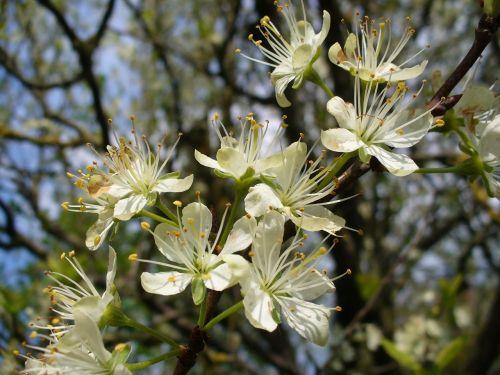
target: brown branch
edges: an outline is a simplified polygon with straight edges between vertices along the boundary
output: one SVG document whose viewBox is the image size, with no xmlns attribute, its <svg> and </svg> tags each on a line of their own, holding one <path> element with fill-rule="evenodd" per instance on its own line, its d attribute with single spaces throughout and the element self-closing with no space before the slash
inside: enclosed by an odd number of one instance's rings
<svg viewBox="0 0 500 375">
<path fill-rule="evenodd" d="M 493 38 L 500 25 L 500 15 L 495 18 L 483 15 L 479 21 L 478 26 L 475 32 L 475 39 L 469 51 L 448 78 L 433 96 L 428 106 L 431 107 L 435 105 L 443 98 L 446 100 L 433 110 L 432 114 L 435 116 L 441 115 L 456 104 L 457 101 L 452 100 L 447 102 L 446 99 L 448 96 L 458 83 L 466 74 L 469 70 L 480 57 L 483 51 Z"/>
</svg>

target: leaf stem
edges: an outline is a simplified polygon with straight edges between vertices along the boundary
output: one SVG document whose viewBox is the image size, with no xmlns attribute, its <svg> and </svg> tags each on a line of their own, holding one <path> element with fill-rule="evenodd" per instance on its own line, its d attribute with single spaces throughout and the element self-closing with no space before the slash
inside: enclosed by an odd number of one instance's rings
<svg viewBox="0 0 500 375">
<path fill-rule="evenodd" d="M 166 223 L 177 227 L 178 225 L 177 223 L 170 220 L 166 218 L 151 212 L 144 209 L 140 211 L 138 215 L 148 217 L 154 220 L 162 223 Z"/>
</svg>

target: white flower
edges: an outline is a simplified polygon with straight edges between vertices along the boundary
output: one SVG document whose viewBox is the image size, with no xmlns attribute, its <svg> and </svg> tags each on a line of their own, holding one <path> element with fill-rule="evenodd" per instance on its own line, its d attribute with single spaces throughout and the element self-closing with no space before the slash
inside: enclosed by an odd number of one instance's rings
<svg viewBox="0 0 500 375">
<path fill-rule="evenodd" d="M 114 219 L 126 221 L 141 211 L 147 204 L 152 205 L 156 202 L 158 193 L 175 192 L 183 192 L 191 187 L 193 180 L 193 175 L 181 179 L 178 172 L 163 174 L 165 167 L 172 155 L 179 138 L 171 149 L 165 160 L 160 164 L 161 143 L 157 148 L 157 154 L 153 153 L 144 137 L 141 143 L 133 130 L 134 142 L 122 138 L 118 138 L 118 146 L 108 146 L 106 155 L 101 156 L 103 164 L 107 167 L 107 171 L 98 168 L 95 162 L 87 167 L 85 172 L 79 170 L 79 176 L 68 173 L 69 177 L 76 178 L 75 185 L 87 193 L 96 203 L 87 203 L 81 197 L 78 205 L 71 205 L 67 202 L 63 202 L 63 207 L 71 211 L 97 213 L 99 216 L 97 222 L 88 230 L 86 244 L 89 249 L 94 250 L 100 246 L 114 223 Z"/>
<path fill-rule="evenodd" d="M 360 158 L 363 162 L 368 162 L 371 156 L 376 157 L 387 169 L 391 173 L 397 176 L 405 176 L 415 171 L 418 167 L 410 157 L 389 151 L 387 146 L 408 148 L 416 144 L 425 136 L 432 126 L 433 120 L 431 109 L 420 113 L 408 109 L 408 105 L 405 104 L 405 97 L 408 87 L 402 82 L 398 83 L 392 95 L 386 96 L 391 87 L 386 87 L 379 92 L 377 83 L 368 82 L 362 94 L 359 79 L 356 77 L 354 105 L 346 102 L 341 97 L 333 97 L 327 104 L 327 110 L 334 116 L 340 128 L 322 131 L 321 140 L 324 146 L 333 151 L 346 153 L 358 150 Z M 417 92 L 413 97 L 419 96 Z"/>
<path fill-rule="evenodd" d="M 306 339 L 318 345 L 325 345 L 328 339 L 330 314 L 332 309 L 309 301 L 317 298 L 326 293 L 335 289 L 333 282 L 326 275 L 315 268 L 319 258 L 328 252 L 325 248 L 321 247 L 308 256 L 298 251 L 304 238 L 295 237 L 290 245 L 280 254 L 283 239 L 285 218 L 274 210 L 263 216 L 258 225 L 250 254 L 253 263 L 248 262 L 241 256 L 233 254 L 224 256 L 224 260 L 230 265 L 234 273 L 238 275 L 244 296 L 243 302 L 246 316 L 249 321 L 254 327 L 270 331 L 274 331 L 280 322 L 280 314 L 284 316 L 290 326 Z"/>
<path fill-rule="evenodd" d="M 275 143 L 279 141 L 283 129 L 281 126 L 269 143 L 265 143 L 265 138 L 268 131 L 268 124 L 264 125 L 257 122 L 251 113 L 246 116 L 244 121 L 241 121 L 241 130 L 239 139 L 234 138 L 226 129 L 216 113 L 212 122 L 216 130 L 216 132 L 221 144 L 221 148 L 217 152 L 215 160 L 195 150 L 195 159 L 201 164 L 207 167 L 212 168 L 224 176 L 233 178 L 237 180 L 252 177 L 258 177 L 271 168 L 280 164 L 282 159 L 280 153 L 272 155 L 267 157 L 263 157 L 263 148 L 272 148 Z"/>
<path fill-rule="evenodd" d="M 56 330 L 58 335 L 60 335 L 73 327 L 74 317 L 77 310 L 85 313 L 98 324 L 107 306 L 115 299 L 114 292 L 114 280 L 116 273 L 116 254 L 113 248 L 109 247 L 109 253 L 108 268 L 106 276 L 106 289 L 102 295 L 97 290 L 72 252 L 68 255 L 64 254 L 60 258 L 66 260 L 81 278 L 83 282 L 79 283 L 65 275 L 57 272 L 47 272 L 47 274 L 57 285 L 46 288 L 46 292 L 50 295 L 52 305 L 52 310 L 64 321 L 57 326 L 53 324 L 44 327 L 38 324 L 31 324 L 36 328 Z"/>
<path fill-rule="evenodd" d="M 250 245 L 256 225 L 256 219 L 245 216 L 236 221 L 222 249 L 217 248 L 221 233 L 220 229 L 212 245 L 209 241 L 212 225 L 212 215 L 209 209 L 202 204 L 197 202 L 187 205 L 182 211 L 182 218 L 178 221 L 182 223 L 182 228 L 175 227 L 165 223 L 157 225 L 153 234 L 158 249 L 167 259 L 166 263 L 139 259 L 132 257 L 131 259 L 155 264 L 166 267 L 168 271 L 154 273 L 144 272 L 141 276 L 141 283 L 146 292 L 163 295 L 173 295 L 182 292 L 191 282 L 195 282 L 194 286 L 203 284 L 206 288 L 219 291 L 223 290 L 233 285 L 237 282 L 234 278 L 227 264 L 222 261 L 222 256 L 243 250 Z M 193 299 L 199 302 L 198 297 L 193 294 Z M 216 251 L 222 250 L 218 255 Z"/>
<path fill-rule="evenodd" d="M 270 170 L 275 176 L 275 180 L 269 180 L 265 183 L 260 183 L 250 188 L 245 200 L 245 208 L 248 213 L 254 216 L 259 217 L 272 209 L 278 210 L 297 225 L 303 229 L 311 231 L 324 231 L 333 234 L 345 226 L 345 220 L 331 212 L 323 206 L 335 202 L 319 202 L 330 194 L 335 184 L 332 178 L 324 187 L 319 187 L 327 176 L 329 170 L 320 168 L 321 157 L 307 165 L 308 160 L 307 147 L 303 142 L 296 142 L 289 146 L 283 153 L 283 160 L 280 166 Z"/>
<path fill-rule="evenodd" d="M 289 83 L 293 82 L 293 88 L 296 89 L 302 84 L 304 76 L 314 61 L 319 57 L 320 47 L 326 37 L 330 27 L 330 16 L 328 12 L 323 11 L 323 24 L 320 32 L 315 34 L 313 27 L 307 20 L 303 1 L 301 1 L 302 7 L 303 19 L 298 21 L 295 15 L 295 9 L 288 4 L 283 5 L 277 4 L 278 11 L 284 15 L 286 23 L 289 29 L 289 41 L 285 39 L 278 29 L 270 20 L 268 16 L 263 17 L 257 27 L 264 38 L 270 47 L 269 49 L 263 46 L 261 40 L 255 40 L 253 34 L 249 34 L 249 40 L 252 40 L 268 61 L 263 61 L 244 55 L 243 56 L 253 61 L 273 67 L 274 69 L 271 73 L 271 78 L 275 87 L 277 103 L 282 107 L 287 107 L 291 104 L 286 97 L 284 92 Z"/>
<path fill-rule="evenodd" d="M 27 345 L 25 347 L 42 352 L 38 358 L 26 357 L 25 369 L 21 373 L 26 375 L 30 374 L 41 375 L 100 375 L 132 375 L 131 371 L 127 369 L 124 363 L 129 356 L 113 356 L 104 346 L 102 336 L 96 323 L 86 312 L 80 311 L 75 312 L 75 326 L 65 335 L 61 338 L 44 336 L 50 342 L 46 348 L 42 347 Z M 117 345 L 117 351 L 124 350 L 124 346 Z"/>
<path fill-rule="evenodd" d="M 374 21 L 366 17 L 354 23 L 356 28 L 355 34 L 350 33 L 347 38 L 343 49 L 339 43 L 335 43 L 329 50 L 328 55 L 331 62 L 366 81 L 394 82 L 411 79 L 420 75 L 424 70 L 427 64 L 427 60 L 417 65 L 406 68 L 402 68 L 422 52 L 422 50 L 412 57 L 399 64 L 394 63 L 415 31 L 414 29 L 408 26 L 403 35 L 397 43 L 393 39 L 389 21 L 379 23 L 378 28 L 374 28 Z M 359 21 L 359 33 L 358 30 L 358 23 Z M 386 27 L 388 23 L 390 27 Z"/>
<path fill-rule="evenodd" d="M 477 143 L 477 149 L 479 157 L 484 164 L 483 171 L 484 169 L 487 184 L 488 184 L 487 188 L 491 195 L 500 198 L 500 114 L 496 114 L 494 118 L 486 124 L 480 133 Z"/>
</svg>

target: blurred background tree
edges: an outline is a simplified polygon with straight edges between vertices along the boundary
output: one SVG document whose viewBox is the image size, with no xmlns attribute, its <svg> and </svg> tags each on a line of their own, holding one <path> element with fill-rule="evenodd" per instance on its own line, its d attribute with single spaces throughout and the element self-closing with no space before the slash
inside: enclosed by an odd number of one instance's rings
<svg viewBox="0 0 500 375">
<path fill-rule="evenodd" d="M 80 169 L 95 158 L 85 144 L 91 143 L 101 150 L 113 139 L 114 133 L 127 134 L 131 128 L 129 117 L 134 114 L 139 132 L 148 135 L 153 143 L 165 137 L 171 142 L 179 132 L 184 133 L 173 162 L 176 169 L 196 175 L 194 187 L 182 196 L 183 201 L 193 200 L 196 189 L 210 208 L 219 214 L 232 198 L 228 184 L 194 161 L 193 148 L 212 156 L 218 146 L 208 120 L 217 110 L 226 125 L 237 124 L 236 117 L 253 111 L 261 122 L 268 119 L 277 125 L 284 114 L 289 125 L 283 144 L 297 139 L 302 132 L 310 145 L 318 138 L 320 130 L 333 126 L 332 118 L 325 111 L 326 95 L 308 83 L 301 91 L 287 94 L 295 105 L 283 111 L 277 107 L 266 68 L 234 55 L 237 47 L 254 56 L 258 53 L 246 38 L 264 14 L 279 22 L 273 0 L 188 1 L 134 0 L 4 0 L 0 2 L 0 252 L 0 372 L 8 374 L 23 365 L 11 352 L 30 337 L 29 321 L 49 314 L 43 270 L 64 270 L 59 253 L 75 248 L 90 276 L 104 286 L 107 251 L 88 252 L 84 245 L 85 232 L 95 218 L 66 212 L 59 207 L 61 201 L 75 201 L 79 195 L 64 173 Z M 344 311 L 334 314 L 333 334 L 327 348 L 307 344 L 284 326 L 271 334 L 253 328 L 236 314 L 211 331 L 209 344 L 192 373 L 223 374 L 487 374 L 500 374 L 500 241 L 498 200 L 488 199 L 482 186 L 454 175 L 415 175 L 402 179 L 385 173 L 373 168 L 340 196 L 355 196 L 335 207 L 351 228 L 362 228 L 363 234 L 345 231 L 331 255 L 336 274 L 352 268 L 353 274 L 338 281 L 334 300 Z M 415 51 L 429 44 L 426 93 L 426 101 L 470 48 L 482 11 L 478 2 L 461 0 L 368 1 L 310 0 L 307 6 L 314 25 L 319 25 L 322 8 L 328 10 L 333 17 L 327 45 L 344 40 L 356 10 L 374 18 L 391 18 L 395 35 L 401 31 L 408 15 L 417 31 L 413 47 Z M 142 265 L 128 263 L 127 256 L 134 252 L 147 259 L 157 254 L 150 237 L 141 235 L 137 223 L 124 223 L 112 242 L 119 255 L 117 286 L 125 309 L 134 318 L 169 332 L 184 343 L 197 319 L 188 294 L 170 298 L 146 294 L 138 283 Z M 450 166 L 460 157 L 456 139 L 432 132 L 412 153 L 419 165 Z M 496 36 L 486 50 L 472 80 L 492 85 L 500 73 L 500 44 Z M 337 94 L 352 98 L 352 81 L 347 73 L 329 63 L 324 50 L 317 67 Z M 121 330 L 109 332 L 115 341 L 133 341 L 135 361 L 156 351 L 149 337 Z M 170 373 L 174 362 L 157 364 L 142 373 Z M 223 296 L 218 308 L 229 307 L 238 292 L 231 290 Z"/>
</svg>

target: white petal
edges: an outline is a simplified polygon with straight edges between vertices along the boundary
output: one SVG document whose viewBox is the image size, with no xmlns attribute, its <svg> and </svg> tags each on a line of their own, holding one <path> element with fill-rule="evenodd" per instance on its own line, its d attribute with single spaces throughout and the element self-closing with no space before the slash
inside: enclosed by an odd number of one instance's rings
<svg viewBox="0 0 500 375">
<path fill-rule="evenodd" d="M 314 43 L 316 47 L 318 47 L 322 44 L 326 37 L 330 28 L 331 19 L 330 14 L 326 11 L 324 9 L 323 14 L 323 19 L 322 28 L 319 34 L 317 34 Z"/>
<path fill-rule="evenodd" d="M 149 293 L 164 295 L 174 295 L 179 293 L 186 289 L 192 279 L 192 275 L 173 271 L 171 272 L 161 272 L 155 273 L 143 272 L 141 275 L 141 284 L 145 291 Z"/>
<path fill-rule="evenodd" d="M 221 291 L 227 288 L 232 286 L 237 283 L 238 279 L 233 276 L 232 270 L 228 264 L 224 263 L 209 272 L 209 278 L 204 281 L 206 287 L 212 290 Z"/>
<path fill-rule="evenodd" d="M 271 168 L 275 168 L 280 166 L 281 165 L 283 161 L 283 157 L 284 157 L 282 152 L 278 153 L 270 156 L 263 159 L 257 160 L 255 161 L 253 166 L 257 175 Z"/>
<path fill-rule="evenodd" d="M 92 352 L 100 363 L 104 365 L 108 361 L 111 359 L 111 354 L 105 348 L 102 339 L 102 337 L 96 322 L 93 321 L 88 315 L 81 311 L 75 311 L 74 315 L 75 317 L 75 330 L 81 338 L 84 341 L 88 344 Z"/>
<path fill-rule="evenodd" d="M 192 254 L 187 254 L 185 246 L 182 245 L 182 238 L 177 236 L 180 232 L 180 228 L 165 223 L 161 223 L 156 226 L 154 232 L 154 237 L 155 243 L 160 252 L 169 260 L 178 263 L 185 263 L 184 261 L 186 258 L 191 259 Z M 181 252 L 185 253 L 185 257 L 183 257 L 178 253 L 183 253 Z"/>
<path fill-rule="evenodd" d="M 381 75 L 386 81 L 394 82 L 407 80 L 415 78 L 423 73 L 428 62 L 427 59 L 421 63 L 410 68 L 399 69 L 395 71 L 391 72 L 387 72 Z"/>
<path fill-rule="evenodd" d="M 351 60 L 355 58 L 355 52 L 357 48 L 357 38 L 355 34 L 351 33 L 350 33 L 346 39 L 346 41 L 344 45 L 344 51 L 348 59 Z"/>
<path fill-rule="evenodd" d="M 303 285 L 304 287 L 302 290 L 294 291 L 293 295 L 303 300 L 313 300 L 323 295 L 328 292 L 332 292 L 336 289 L 333 283 L 328 277 L 328 276 L 319 271 L 315 269 L 311 269 L 310 271 L 300 276 L 300 280 L 291 280 L 290 283 L 297 286 Z"/>
<path fill-rule="evenodd" d="M 241 218 L 235 222 L 220 254 L 221 255 L 234 253 L 243 250 L 249 246 L 252 242 L 255 232 L 257 225 L 256 219 L 252 216 L 253 217 L 247 217 L 246 215 Z"/>
<path fill-rule="evenodd" d="M 222 256 L 223 261 L 227 263 L 230 268 L 232 273 L 234 277 L 240 281 L 240 284 L 244 279 L 248 279 L 250 272 L 251 264 L 240 255 L 232 254 L 227 254 Z M 246 290 L 243 290 L 243 293 L 246 293 Z"/>
<path fill-rule="evenodd" d="M 184 233 L 184 238 L 193 246 L 199 249 L 205 249 L 207 245 L 212 226 L 212 215 L 209 209 L 205 205 L 195 202 L 187 205 L 182 211 L 182 225 L 186 230 Z"/>
<path fill-rule="evenodd" d="M 282 311 L 289 325 L 303 337 L 309 341 L 322 346 L 327 344 L 329 332 L 329 323 L 330 309 L 320 305 L 294 298 L 283 298 L 279 300 L 282 310 Z"/>
<path fill-rule="evenodd" d="M 292 66 L 295 72 L 302 70 L 304 70 L 311 61 L 314 53 L 313 48 L 310 44 L 302 44 L 296 48 L 293 52 L 292 59 Z"/>
<path fill-rule="evenodd" d="M 307 150 L 307 145 L 302 142 L 294 142 L 283 151 L 283 163 L 278 167 L 273 169 L 272 171 L 275 175 L 278 183 L 281 187 L 284 190 L 288 189 L 302 168 L 306 160 Z"/>
<path fill-rule="evenodd" d="M 270 210 L 270 208 L 282 208 L 283 206 L 280 200 L 271 188 L 268 185 L 260 183 L 250 188 L 249 192 L 245 198 L 245 208 L 246 212 L 253 216 L 258 217 L 262 215 Z"/>
<path fill-rule="evenodd" d="M 213 159 L 203 154 L 196 150 L 195 151 L 194 156 L 197 161 L 204 166 L 214 169 L 223 170 L 223 169 L 216 160 Z"/>
<path fill-rule="evenodd" d="M 398 154 L 384 150 L 383 148 L 376 146 L 365 147 L 366 152 L 371 155 L 377 158 L 387 169 L 391 174 L 398 176 L 405 176 L 410 174 L 419 168 L 415 163 L 409 156 L 402 154 Z"/>
<path fill-rule="evenodd" d="M 219 165 L 229 173 L 237 178 L 238 178 L 245 174 L 249 166 L 243 154 L 235 149 L 226 147 L 218 150 L 216 157 Z"/>
<path fill-rule="evenodd" d="M 193 175 L 190 175 L 182 179 L 176 178 L 172 178 L 160 179 L 153 189 L 152 191 L 161 193 L 172 192 L 183 192 L 189 189 L 193 182 Z"/>
<path fill-rule="evenodd" d="M 355 109 L 352 103 L 346 102 L 338 96 L 336 96 L 327 102 L 327 111 L 334 116 L 338 123 L 339 127 L 346 129 L 356 130 L 357 126 L 356 114 Z"/>
<path fill-rule="evenodd" d="M 292 221 L 298 226 L 299 226 L 305 230 L 312 231 L 318 231 L 322 230 L 332 234 L 344 228 L 346 223 L 342 217 L 335 215 L 329 210 L 321 206 L 308 206 L 310 207 L 305 207 L 302 216 L 298 217 L 291 217 Z"/>
<path fill-rule="evenodd" d="M 337 42 L 331 46 L 328 52 L 328 56 L 330 61 L 335 64 L 345 69 L 344 65 L 342 65 L 343 61 L 345 61 L 346 57 L 339 43 Z"/>
<path fill-rule="evenodd" d="M 267 269 L 266 265 L 273 265 L 278 261 L 281 245 L 283 240 L 285 217 L 281 214 L 275 211 L 272 211 L 265 214 L 259 223 L 257 229 L 253 243 L 253 249 L 255 253 L 255 257 L 254 261 L 258 267 L 261 267 Z"/>
<path fill-rule="evenodd" d="M 98 296 L 88 296 L 81 299 L 72 306 L 73 315 L 77 310 L 83 312 L 95 322 L 98 323 L 104 311 L 105 306 L 101 304 L 101 298 Z"/>
<path fill-rule="evenodd" d="M 494 161 L 500 159 L 500 114 L 498 114 L 485 128 L 481 136 L 478 147 L 478 151 L 482 160 L 485 162 Z"/>
<path fill-rule="evenodd" d="M 133 195 L 129 197 L 119 200 L 115 206 L 114 211 L 114 218 L 124 221 L 128 220 L 134 215 L 139 212 L 143 209 L 147 202 L 147 198 L 143 195 Z"/>
<path fill-rule="evenodd" d="M 260 329 L 264 329 L 270 332 L 274 331 L 278 327 L 272 316 L 273 305 L 271 297 L 266 293 L 260 289 L 259 285 L 255 285 L 255 287 L 249 289 L 243 300 L 245 311 L 245 315 L 251 324 L 255 327 Z"/>
<path fill-rule="evenodd" d="M 116 184 L 112 184 L 106 191 L 105 194 L 109 195 L 116 198 L 121 198 L 128 194 L 133 192 L 131 188 L 128 186 L 120 185 Z"/>
<path fill-rule="evenodd" d="M 112 292 L 114 281 L 116 275 L 117 261 L 116 253 L 114 249 L 109 245 L 108 266 L 106 277 L 106 289 L 102 297 L 103 300 L 112 299 Z"/>
<path fill-rule="evenodd" d="M 392 147 L 411 147 L 420 141 L 428 132 L 432 126 L 434 119 L 430 113 L 423 115 L 419 112 L 414 110 L 406 110 L 396 119 L 394 124 L 384 124 L 383 127 L 387 126 L 389 127 L 388 131 L 379 136 L 377 136 L 376 143 L 380 143 L 388 145 Z M 403 127 L 399 128 L 405 123 L 409 123 Z M 395 131 L 390 129 L 398 129 Z"/>
<path fill-rule="evenodd" d="M 114 223 L 112 216 L 105 219 L 101 219 L 101 215 L 99 215 L 99 219 L 87 230 L 86 235 L 86 239 L 85 244 L 89 250 L 97 250 L 102 244 L 106 238 L 109 231 L 112 227 Z"/>
<path fill-rule="evenodd" d="M 364 144 L 358 137 L 358 136 L 348 129 L 340 128 L 335 129 L 330 129 L 325 131 L 321 131 L 321 139 L 322 143 L 326 148 L 336 152 L 349 152 L 354 151 L 363 146 Z"/>
</svg>

